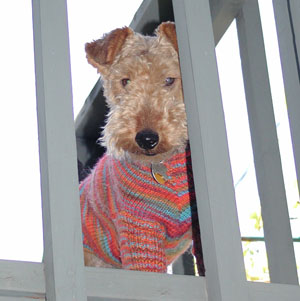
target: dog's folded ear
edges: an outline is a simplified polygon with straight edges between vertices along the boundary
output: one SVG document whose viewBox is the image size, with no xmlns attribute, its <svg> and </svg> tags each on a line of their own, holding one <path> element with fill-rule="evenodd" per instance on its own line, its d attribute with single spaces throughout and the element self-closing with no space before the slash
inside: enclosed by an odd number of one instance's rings
<svg viewBox="0 0 300 301">
<path fill-rule="evenodd" d="M 162 22 L 158 27 L 156 31 L 156 35 L 159 36 L 167 38 L 168 41 L 171 42 L 171 43 L 177 52 L 178 52 L 178 46 L 176 32 L 175 23 L 171 22 Z"/>
<path fill-rule="evenodd" d="M 88 62 L 93 66 L 98 69 L 99 73 L 105 75 L 105 74 L 109 67 L 113 62 L 116 56 L 120 51 L 128 36 L 135 34 L 130 28 L 126 27 L 116 29 L 105 35 L 101 39 L 94 41 L 90 43 L 86 43 L 85 48 L 86 53 Z"/>
</svg>

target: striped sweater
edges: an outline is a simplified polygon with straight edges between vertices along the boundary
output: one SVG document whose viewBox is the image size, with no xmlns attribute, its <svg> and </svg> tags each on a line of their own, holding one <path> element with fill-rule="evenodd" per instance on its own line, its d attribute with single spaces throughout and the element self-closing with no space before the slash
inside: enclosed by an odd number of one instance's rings
<svg viewBox="0 0 300 301">
<path fill-rule="evenodd" d="M 120 268 L 147 271 L 166 272 L 167 266 L 171 263 L 190 246 L 192 239 L 192 217 L 197 219 L 195 199 L 189 153 L 184 152 L 175 155 L 165 163 L 167 181 L 163 184 L 159 184 L 154 178 L 151 172 L 151 167 L 116 160 L 109 154 L 100 159 L 90 174 L 80 185 L 81 212 L 84 250 L 97 256 L 106 263 L 115 267 Z M 201 246 L 196 249 L 196 255 L 202 262 Z M 195 241 L 200 244 L 199 232 Z"/>
</svg>

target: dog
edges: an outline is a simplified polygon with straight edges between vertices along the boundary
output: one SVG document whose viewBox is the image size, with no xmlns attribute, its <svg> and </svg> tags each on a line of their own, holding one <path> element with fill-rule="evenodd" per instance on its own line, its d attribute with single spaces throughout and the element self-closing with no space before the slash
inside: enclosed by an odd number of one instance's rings
<svg viewBox="0 0 300 301">
<path fill-rule="evenodd" d="M 88 62 L 97 69 L 101 76 L 109 112 L 102 136 L 100 140 L 107 150 L 105 155 L 100 159 L 86 179 L 81 182 L 80 188 L 81 211 L 85 265 L 165 273 L 168 265 L 173 262 L 190 247 L 193 241 L 193 248 L 197 261 L 199 275 L 204 275 L 204 269 L 190 156 L 185 108 L 183 98 L 175 25 L 171 22 L 164 22 L 156 29 L 155 36 L 144 36 L 127 27 L 115 29 L 98 40 L 86 44 L 85 48 Z"/>
</svg>

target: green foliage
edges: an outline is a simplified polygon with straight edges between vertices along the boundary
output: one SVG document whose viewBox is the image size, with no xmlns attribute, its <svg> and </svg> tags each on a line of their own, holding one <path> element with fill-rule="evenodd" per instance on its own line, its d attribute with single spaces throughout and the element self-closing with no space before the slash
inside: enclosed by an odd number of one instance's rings
<svg viewBox="0 0 300 301">
<path fill-rule="evenodd" d="M 256 228 L 259 232 L 263 227 L 263 222 L 261 214 L 257 214 L 257 212 L 255 212 L 251 214 L 250 217 L 250 218 L 255 220 L 255 230 Z"/>
<path fill-rule="evenodd" d="M 264 242 L 259 243 L 259 242 L 248 241 L 243 243 L 243 251 L 244 259 L 245 263 L 246 275 L 248 281 L 258 281 L 269 282 L 269 272 L 268 270 L 266 254 L 264 254 L 264 249 L 261 244 Z M 250 215 L 250 219 L 254 220 L 254 226 L 256 230 L 260 232 L 263 228 L 263 222 L 262 217 L 260 212 L 255 212 Z"/>
<path fill-rule="evenodd" d="M 258 281 L 269 282 L 269 271 L 267 265 L 267 261 L 266 254 L 264 254 L 264 250 L 257 244 L 261 244 L 262 243 L 253 242 L 247 241 L 249 242 L 243 242 L 243 251 L 245 266 L 246 273 L 246 277 L 248 281 Z"/>
</svg>

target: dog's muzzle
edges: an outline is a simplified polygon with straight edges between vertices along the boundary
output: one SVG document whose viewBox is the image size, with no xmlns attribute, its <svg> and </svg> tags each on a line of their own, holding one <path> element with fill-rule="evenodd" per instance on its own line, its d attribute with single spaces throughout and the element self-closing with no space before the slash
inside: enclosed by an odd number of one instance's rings
<svg viewBox="0 0 300 301">
<path fill-rule="evenodd" d="M 145 150 L 150 150 L 154 148 L 158 143 L 159 141 L 159 134 L 149 129 L 145 129 L 139 132 L 138 132 L 135 138 L 136 141 L 140 148 L 141 148 Z"/>
</svg>

